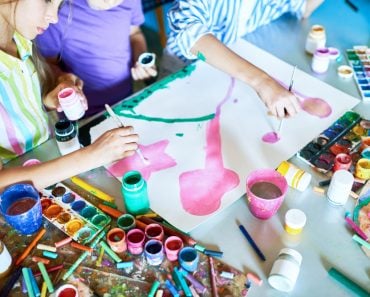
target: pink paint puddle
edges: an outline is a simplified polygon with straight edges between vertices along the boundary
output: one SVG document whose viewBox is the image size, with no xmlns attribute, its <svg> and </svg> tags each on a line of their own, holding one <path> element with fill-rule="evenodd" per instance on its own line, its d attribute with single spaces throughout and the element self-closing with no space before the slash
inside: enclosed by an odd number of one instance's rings
<svg viewBox="0 0 370 297">
<path fill-rule="evenodd" d="M 232 81 L 225 97 L 217 108 L 215 118 L 208 123 L 206 133 L 206 153 L 205 168 L 182 173 L 179 178 L 180 188 L 180 196 L 182 205 L 185 211 L 193 215 L 203 216 L 208 215 L 216 211 L 220 207 L 222 198 L 224 194 L 238 186 L 240 181 L 238 176 L 234 171 L 224 168 L 222 156 L 220 126 L 220 114 L 221 106 L 229 99 L 235 84 L 234 78 Z"/>
<path fill-rule="evenodd" d="M 169 141 L 167 140 L 163 140 L 147 146 L 140 145 L 140 148 L 144 157 L 148 160 L 146 165 L 137 153 L 130 157 L 128 157 L 116 162 L 109 167 L 108 166 L 108 171 L 116 177 L 122 177 L 125 172 L 132 170 L 136 170 L 140 172 L 145 180 L 148 180 L 153 172 L 158 171 L 172 167 L 177 164 L 174 159 L 169 156 L 165 151 L 165 150 L 168 145 Z"/>
<path fill-rule="evenodd" d="M 266 143 L 270 143 L 272 144 L 277 142 L 281 139 L 279 135 L 276 132 L 272 131 L 273 132 L 269 132 L 264 135 L 263 134 L 262 141 Z"/>
<path fill-rule="evenodd" d="M 301 108 L 308 113 L 312 115 L 316 116 L 320 118 L 325 118 L 329 116 L 332 112 L 332 108 L 331 107 L 327 102 L 320 98 L 306 98 L 302 100 L 301 99 L 300 105 L 301 103 Z"/>
</svg>

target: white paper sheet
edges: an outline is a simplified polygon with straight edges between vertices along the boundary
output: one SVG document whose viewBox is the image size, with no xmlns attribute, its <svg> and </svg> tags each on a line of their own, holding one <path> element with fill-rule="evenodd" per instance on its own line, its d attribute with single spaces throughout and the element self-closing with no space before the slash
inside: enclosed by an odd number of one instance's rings
<svg viewBox="0 0 370 297">
<path fill-rule="evenodd" d="M 293 90 L 304 96 L 323 99 L 332 107 L 332 113 L 327 118 L 319 118 L 302 111 L 296 117 L 285 120 L 281 132 L 281 140 L 273 145 L 262 141 L 262 136 L 278 127 L 280 121 L 268 115 L 265 107 L 253 89 L 200 61 L 195 64 L 195 70 L 188 76 L 165 83 L 163 88 L 149 87 L 153 92 L 130 111 L 118 107 L 114 109 L 116 113 L 120 113 L 124 122 L 135 127 L 135 131 L 140 135 L 141 151 L 151 161 L 148 166 L 144 165 L 136 155 L 121 162 L 121 173 L 116 173 L 120 181 L 124 170 L 135 169 L 141 171 L 147 180 L 151 209 L 183 231 L 189 231 L 242 197 L 245 192 L 245 182 L 248 175 L 253 169 L 268 168 L 276 168 L 281 161 L 288 159 L 344 113 L 360 101 L 340 91 L 297 69 L 295 74 Z M 241 40 L 232 47 L 238 53 L 286 85 L 288 85 L 294 67 L 245 41 Z M 219 114 L 221 155 L 216 157 L 216 162 L 206 162 L 207 131 L 213 133 L 208 139 L 208 144 L 213 143 L 213 149 L 217 148 L 217 138 L 214 132 L 217 131 L 216 117 L 212 120 L 197 121 L 191 119 L 215 114 L 217 108 L 223 100 L 227 100 L 221 105 Z M 183 189 L 189 195 L 192 190 L 195 198 L 197 192 L 208 190 L 204 203 L 198 201 L 199 211 L 204 213 L 208 207 L 209 214 L 203 215 L 189 213 L 180 194 Z M 91 129 L 92 140 L 116 125 L 110 117 Z M 223 177 L 215 185 L 209 182 L 216 177 L 220 165 L 231 171 L 229 181 Z M 180 176 L 187 172 L 206 168 L 207 163 L 207 169 L 187 176 L 194 179 L 180 185 Z M 214 195 L 229 182 L 231 188 L 217 202 Z M 156 118 L 156 121 L 147 121 L 148 117 Z M 213 130 L 207 130 L 213 120 Z M 237 175 L 238 181 L 232 175 L 232 171 Z M 171 119 L 175 119 L 174 123 L 168 123 Z M 130 113 L 130 117 L 121 115 Z M 208 156 L 210 160 L 216 156 Z M 206 184 L 209 188 L 203 189 Z"/>
</svg>

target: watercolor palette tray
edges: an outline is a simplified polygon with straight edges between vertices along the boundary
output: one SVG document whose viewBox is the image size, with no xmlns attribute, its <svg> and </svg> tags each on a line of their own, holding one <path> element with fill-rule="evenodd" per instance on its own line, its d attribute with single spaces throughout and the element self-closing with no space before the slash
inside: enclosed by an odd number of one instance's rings
<svg viewBox="0 0 370 297">
<path fill-rule="evenodd" d="M 346 51 L 348 61 L 349 61 L 350 65 L 354 71 L 354 78 L 363 100 L 370 102 L 370 49 L 366 46 L 354 46 L 353 48 Z"/>
<path fill-rule="evenodd" d="M 106 226 L 111 222 L 111 218 L 105 214 L 99 209 L 63 184 L 59 182 L 58 184 L 43 190 L 41 194 L 41 201 L 43 216 L 51 223 L 76 241 L 82 244 L 85 244 L 89 242 Z"/>
<path fill-rule="evenodd" d="M 298 157 L 321 172 L 326 173 L 330 171 L 334 164 L 335 156 L 340 153 L 344 153 L 352 155 L 357 149 L 361 143 L 361 137 L 367 135 L 368 130 L 363 127 L 360 115 L 352 111 L 348 111 L 343 115 L 328 128 L 304 147 L 297 153 Z"/>
</svg>

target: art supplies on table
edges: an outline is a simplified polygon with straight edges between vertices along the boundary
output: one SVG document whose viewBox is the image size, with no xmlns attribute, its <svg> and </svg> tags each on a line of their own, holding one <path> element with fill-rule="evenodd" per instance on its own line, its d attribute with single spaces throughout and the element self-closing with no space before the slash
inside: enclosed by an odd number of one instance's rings
<svg viewBox="0 0 370 297">
<path fill-rule="evenodd" d="M 43 216 L 56 227 L 81 244 L 85 244 L 89 242 L 106 226 L 110 223 L 111 218 L 98 208 L 73 191 L 62 183 L 58 183 L 52 187 L 42 191 L 41 205 L 42 207 Z"/>
<path fill-rule="evenodd" d="M 370 49 L 366 46 L 355 46 L 351 49 L 347 49 L 346 54 L 347 54 L 347 58 L 354 72 L 354 77 L 355 81 L 360 93 L 363 100 L 370 102 Z"/>
<path fill-rule="evenodd" d="M 300 150 L 297 154 L 298 157 L 317 169 L 319 172 L 327 173 L 332 170 L 335 163 L 335 158 L 338 154 L 343 153 L 349 155 L 355 152 L 361 143 L 361 137 L 367 135 L 368 130 L 365 125 L 362 125 L 360 115 L 352 111 L 348 111 L 318 136 Z M 358 157 L 355 161 L 359 159 Z"/>
</svg>

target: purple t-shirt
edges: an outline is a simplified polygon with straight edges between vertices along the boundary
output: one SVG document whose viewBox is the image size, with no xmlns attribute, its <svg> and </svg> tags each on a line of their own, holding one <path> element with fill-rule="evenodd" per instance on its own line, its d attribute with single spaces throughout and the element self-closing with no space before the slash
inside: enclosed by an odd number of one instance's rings
<svg viewBox="0 0 370 297">
<path fill-rule="evenodd" d="M 88 100 L 89 108 L 86 115 L 92 115 L 104 109 L 104 104 L 113 104 L 126 97 L 132 93 L 132 80 L 130 70 L 132 65 L 130 39 L 130 26 L 139 26 L 145 21 L 140 0 L 124 0 L 120 5 L 108 10 L 94 10 L 88 6 L 87 0 L 75 0 L 64 4 L 59 13 L 59 22 L 50 26 L 45 33 L 36 38 L 40 52 L 46 57 L 60 57 L 61 66 L 64 71 L 74 73 L 84 81 L 84 92 Z"/>
</svg>

